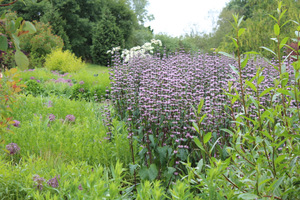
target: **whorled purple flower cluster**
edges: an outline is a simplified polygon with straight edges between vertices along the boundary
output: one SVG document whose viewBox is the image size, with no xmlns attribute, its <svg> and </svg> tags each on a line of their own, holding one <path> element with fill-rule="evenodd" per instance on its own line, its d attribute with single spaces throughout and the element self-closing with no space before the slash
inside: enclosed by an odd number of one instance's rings
<svg viewBox="0 0 300 200">
<path fill-rule="evenodd" d="M 7 145 L 6 146 L 6 150 L 9 151 L 9 154 L 12 155 L 18 154 L 20 151 L 20 147 L 15 143 L 11 143 Z"/>
<path fill-rule="evenodd" d="M 43 190 L 43 184 L 45 181 L 46 180 L 38 175 L 34 175 L 33 180 L 34 181 L 36 185 L 34 185 L 37 189 L 42 190 Z"/>
<path fill-rule="evenodd" d="M 65 121 L 68 122 L 75 122 L 75 118 L 76 120 L 75 116 L 70 114 L 71 115 L 67 115 L 65 118 Z"/>
<path fill-rule="evenodd" d="M 236 62 L 229 58 L 217 55 L 199 54 L 195 56 L 184 53 L 176 53 L 175 55 L 161 59 L 157 57 L 145 58 L 138 57 L 131 59 L 128 63 L 124 63 L 116 59 L 113 67 L 111 71 L 112 87 L 111 97 L 115 107 L 122 119 L 127 119 L 129 130 L 129 138 L 142 132 L 143 136 L 141 142 L 149 155 L 151 148 L 151 136 L 158 139 L 159 143 L 158 146 L 167 146 L 172 147 L 174 155 L 181 149 L 189 149 L 189 142 L 197 133 L 192 130 L 192 121 L 197 121 L 192 105 L 196 108 L 200 101 L 204 98 L 204 105 L 202 109 L 202 114 L 208 114 L 203 123 L 203 132 L 209 131 L 213 132 L 213 138 L 222 137 L 223 141 L 227 139 L 228 135 L 220 130 L 226 128 L 230 125 L 230 111 L 224 106 L 232 104 L 230 100 L 226 95 L 224 90 L 228 92 L 228 83 L 232 81 L 234 90 L 240 91 L 240 85 L 237 74 L 233 72 L 229 65 L 237 66 Z M 261 74 L 265 77 L 257 91 L 261 92 L 269 87 L 274 87 L 273 78 L 278 76 L 278 72 L 271 66 L 262 59 L 250 60 L 242 72 L 243 83 L 255 76 L 258 67 L 265 67 Z M 234 114 L 240 113 L 242 107 L 238 101 L 233 104 Z M 259 99 L 263 105 L 268 104 L 270 100 L 268 94 Z M 250 117 L 256 118 L 254 103 L 249 109 Z M 286 70 L 293 78 L 293 67 L 286 62 Z M 245 91 L 255 97 L 256 95 L 249 86 Z"/>
<path fill-rule="evenodd" d="M 60 175 L 56 176 L 53 178 L 49 180 L 48 180 L 47 184 L 52 187 L 54 188 L 58 188 L 59 185 L 58 180 L 59 178 L 60 180 L 60 176 L 58 176 Z"/>
</svg>

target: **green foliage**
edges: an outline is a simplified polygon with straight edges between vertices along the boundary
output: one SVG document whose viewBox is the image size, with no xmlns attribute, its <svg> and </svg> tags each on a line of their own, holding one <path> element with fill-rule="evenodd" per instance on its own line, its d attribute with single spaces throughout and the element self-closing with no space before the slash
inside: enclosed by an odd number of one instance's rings
<svg viewBox="0 0 300 200">
<path fill-rule="evenodd" d="M 270 57 L 272 56 L 268 53 L 258 48 L 261 46 L 267 46 L 275 48 L 275 43 L 269 38 L 272 38 L 273 32 L 269 27 L 272 26 L 274 20 L 268 16 L 269 14 L 273 15 L 277 12 L 272 9 L 277 6 L 277 1 L 270 0 L 266 0 L 260 1 L 252 0 L 240 1 L 232 0 L 223 10 L 219 17 L 218 27 L 213 38 L 219 41 L 219 50 L 225 50 L 232 52 L 234 48 L 233 44 L 231 43 L 231 39 L 226 36 L 232 37 L 235 33 L 229 23 L 233 23 L 233 19 L 230 17 L 234 13 L 238 13 L 245 16 L 243 20 L 245 25 L 246 30 L 244 35 L 240 39 L 240 43 L 244 45 L 240 48 L 245 51 L 250 51 L 255 49 L 265 56 Z M 291 0 L 285 0 L 282 5 L 284 9 L 288 9 L 286 13 L 281 20 L 283 21 L 287 21 L 287 19 L 299 19 L 299 13 L 300 5 L 297 1 Z M 282 30 L 281 37 L 291 37 L 294 33 L 295 28 L 296 30 L 296 25 L 289 21 L 286 25 L 282 23 Z"/>
<path fill-rule="evenodd" d="M 24 92 L 26 95 L 30 94 L 35 96 L 40 95 L 42 95 L 45 91 L 44 86 L 40 83 L 39 83 L 35 80 L 30 80 L 26 82 L 26 86 L 27 86 L 24 91 Z"/>
<path fill-rule="evenodd" d="M 52 34 L 51 26 L 49 24 L 45 24 L 41 22 L 34 21 L 34 27 L 35 25 L 37 31 L 33 34 L 28 35 L 24 35 L 20 37 L 21 44 L 21 48 L 25 51 L 29 53 L 30 53 L 30 67 L 32 68 L 39 67 L 43 67 L 45 60 L 46 55 L 50 54 L 53 49 L 62 49 L 63 47 L 63 40 L 59 37 L 55 35 Z"/>
<path fill-rule="evenodd" d="M 278 2 L 277 16 L 270 16 L 275 20 L 274 30 L 271 24 L 274 37 L 277 38 L 276 43 L 277 48 L 272 48 L 262 47 L 267 51 L 272 52 L 278 61 L 277 64 L 271 64 L 278 72 L 278 77 L 274 77 L 275 87 L 269 88 L 264 91 L 259 90 L 261 82 L 264 78 L 261 73 L 264 69 L 259 67 L 255 76 L 251 79 L 245 79 L 241 75 L 241 69 L 247 67 L 248 55 L 244 55 L 247 59 L 241 60 L 242 57 L 239 38 L 245 33 L 245 29 L 241 27 L 242 18 L 234 14 L 234 23 L 232 24 L 236 34 L 236 38 L 232 38 L 234 49 L 236 53 L 234 58 L 237 62 L 237 68 L 232 67 L 235 73 L 239 74 L 240 90 L 236 95 L 226 93 L 229 98 L 233 101 L 239 101 L 243 108 L 242 112 L 236 116 L 231 116 L 232 122 L 232 128 L 224 129 L 232 138 L 230 146 L 225 148 L 228 154 L 227 158 L 222 160 L 213 156 L 212 151 L 216 146 L 208 143 L 207 143 L 210 133 L 205 134 L 200 131 L 201 121 L 193 125 L 200 135 L 200 139 L 195 139 L 195 142 L 203 154 L 202 158 L 199 162 L 197 168 L 193 168 L 188 164 L 186 165 L 189 171 L 189 183 L 195 183 L 195 189 L 201 190 L 201 197 L 205 199 L 208 198 L 220 199 L 220 196 L 225 196 L 229 199 L 256 199 L 260 198 L 285 199 L 297 199 L 299 192 L 299 176 L 297 175 L 299 170 L 299 133 L 300 129 L 299 124 L 300 115 L 299 110 L 299 91 L 300 87 L 299 80 L 299 60 L 293 63 L 295 74 L 293 85 L 287 85 L 288 79 L 290 78 L 284 69 L 284 63 L 281 50 L 288 39 L 281 39 L 280 35 L 282 28 L 280 19 L 284 16 L 285 11 L 282 8 L 282 1 Z M 270 104 L 266 107 L 260 104 L 260 99 L 270 92 L 271 97 Z M 249 110 L 250 106 L 255 106 L 257 117 L 253 119 L 249 115 Z M 253 96 L 245 92 L 246 88 L 254 91 L 257 95 Z M 292 99 L 297 103 L 295 107 L 288 106 Z M 233 90 L 230 83 L 228 92 Z M 220 148 L 218 155 L 224 154 Z M 200 115 L 201 105 L 197 115 Z M 278 97 L 279 101 L 274 100 Z"/>
<path fill-rule="evenodd" d="M 113 47 L 120 46 L 123 42 L 121 38 L 121 31 L 117 26 L 115 17 L 113 16 L 109 10 L 110 9 L 105 8 L 104 7 L 101 21 L 99 21 L 98 25 L 97 23 L 93 30 L 93 45 L 91 48 L 92 56 L 94 64 L 95 63 L 103 65 L 106 65 L 111 63 L 110 56 L 107 52 L 109 50 L 113 48 Z"/>
<path fill-rule="evenodd" d="M 4 56 L 10 56 L 11 53 L 8 49 L 10 40 L 12 42 L 13 42 L 15 50 L 14 57 L 15 62 L 18 67 L 22 69 L 26 69 L 28 67 L 29 63 L 28 59 L 25 54 L 21 51 L 20 45 L 20 41 L 19 37 L 22 35 L 27 34 L 31 34 L 36 32 L 36 30 L 34 26 L 31 22 L 23 20 L 23 18 L 21 17 L 16 17 L 18 16 L 14 13 L 9 13 L 11 12 L 6 13 L 6 9 L 0 19 L 0 32 L 1 30 L 0 48 L 1 56 L 6 55 Z M 10 60 L 5 64 L 9 64 L 9 63 L 11 59 L 10 57 L 9 58 L 5 60 Z M 6 53 L 8 50 L 8 55 Z M 12 66 L 7 66 L 10 67 L 14 67 Z"/>
<path fill-rule="evenodd" d="M 94 1 L 72 0 L 64 0 L 66 1 L 54 0 L 51 1 L 47 0 L 36 1 L 28 0 L 24 0 L 27 6 L 25 6 L 19 2 L 14 5 L 12 9 L 18 12 L 20 16 L 27 20 L 34 20 L 41 21 L 45 23 L 49 22 L 53 29 L 53 33 L 59 36 L 64 40 L 65 48 L 71 50 L 75 53 L 76 56 L 79 56 L 86 60 L 91 60 L 91 46 L 93 45 L 98 46 L 98 41 L 93 41 L 94 27 L 98 26 L 104 15 L 104 18 L 107 9 L 113 17 L 111 22 L 119 29 L 117 44 L 118 43 L 123 46 L 127 46 L 131 44 L 129 39 L 132 35 L 133 28 L 138 26 L 137 18 L 133 10 L 131 10 L 129 4 L 124 0 L 98 0 Z"/>
<path fill-rule="evenodd" d="M 0 73 L 0 144 L 4 143 L 5 142 L 4 137 L 4 133 L 8 132 L 12 132 L 8 129 L 7 129 L 10 125 L 14 123 L 13 120 L 13 111 L 14 105 L 16 101 L 18 93 L 21 91 L 21 87 L 25 87 L 24 86 L 19 84 L 20 81 L 18 77 L 19 76 L 17 73 L 17 69 L 13 68 L 3 73 Z"/>
<path fill-rule="evenodd" d="M 81 58 L 77 58 L 74 54 L 67 50 L 65 51 L 60 50 L 62 49 L 56 49 L 58 50 L 53 50 L 51 54 L 47 55 L 45 63 L 45 67 L 46 69 L 55 71 L 55 70 L 63 72 L 76 72 L 84 68 L 85 64 L 82 62 Z"/>
</svg>

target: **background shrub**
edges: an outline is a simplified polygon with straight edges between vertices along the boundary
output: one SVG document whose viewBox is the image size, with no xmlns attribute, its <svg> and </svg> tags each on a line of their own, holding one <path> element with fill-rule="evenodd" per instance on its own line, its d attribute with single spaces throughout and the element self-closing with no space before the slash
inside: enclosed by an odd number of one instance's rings
<svg viewBox="0 0 300 200">
<path fill-rule="evenodd" d="M 29 53 L 30 53 L 30 67 L 32 68 L 39 67 L 43 67 L 45 60 L 46 55 L 50 54 L 53 48 L 54 49 L 58 49 L 56 48 L 62 49 L 64 45 L 63 41 L 59 36 L 52 34 L 52 30 L 50 25 L 48 24 L 50 23 L 45 24 L 41 22 L 34 21 L 34 24 L 36 28 L 36 33 L 32 34 L 26 34 L 21 36 L 20 38 L 21 44 L 21 48 L 25 51 Z"/>
<path fill-rule="evenodd" d="M 50 70 L 56 70 L 62 72 L 76 72 L 83 68 L 84 68 L 85 64 L 82 62 L 81 58 L 77 58 L 74 54 L 67 50 L 65 51 L 63 51 L 59 49 L 55 50 L 53 50 L 51 54 L 49 54 L 46 58 L 45 67 Z"/>
</svg>

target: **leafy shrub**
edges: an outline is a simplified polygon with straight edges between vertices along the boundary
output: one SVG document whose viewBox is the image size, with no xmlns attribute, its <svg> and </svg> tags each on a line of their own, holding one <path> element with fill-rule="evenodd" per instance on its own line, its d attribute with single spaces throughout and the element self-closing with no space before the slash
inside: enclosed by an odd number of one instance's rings
<svg viewBox="0 0 300 200">
<path fill-rule="evenodd" d="M 43 67 L 45 60 L 46 55 L 50 54 L 53 48 L 54 49 L 62 49 L 63 47 L 63 41 L 59 36 L 52 34 L 52 30 L 50 25 L 49 24 L 45 24 L 41 22 L 34 21 L 34 24 L 36 28 L 36 32 L 34 34 L 26 35 L 22 35 L 20 38 L 21 44 L 21 48 L 27 52 L 30 53 L 30 67 L 32 68 L 39 67 Z"/>
<path fill-rule="evenodd" d="M 44 86 L 40 83 L 37 82 L 37 80 L 30 80 L 25 83 L 27 87 L 25 88 L 24 92 L 26 95 L 31 94 L 34 96 L 40 95 L 44 93 L 45 91 Z"/>
<path fill-rule="evenodd" d="M 46 68 L 50 70 L 56 70 L 62 72 L 76 72 L 84 68 L 85 64 L 82 62 L 81 58 L 78 58 L 72 53 L 68 50 L 67 50 L 63 52 L 62 50 L 58 49 L 54 50 L 53 50 L 51 54 L 47 55 L 45 65 Z"/>
</svg>

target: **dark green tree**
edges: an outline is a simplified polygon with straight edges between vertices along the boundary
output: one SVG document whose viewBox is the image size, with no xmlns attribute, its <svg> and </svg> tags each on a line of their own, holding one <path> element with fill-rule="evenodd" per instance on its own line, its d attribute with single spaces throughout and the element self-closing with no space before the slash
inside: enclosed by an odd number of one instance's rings
<svg viewBox="0 0 300 200">
<path fill-rule="evenodd" d="M 93 61 L 93 62 L 98 64 L 105 65 L 110 64 L 111 60 L 111 55 L 110 55 L 106 52 L 114 47 L 120 46 L 124 41 L 122 39 L 122 33 L 119 27 L 117 26 L 116 19 L 112 14 L 108 7 L 104 7 L 103 10 L 101 17 L 101 20 L 94 26 L 93 31 L 93 36 L 92 38 L 93 44 L 91 48 L 91 53 Z"/>
</svg>

